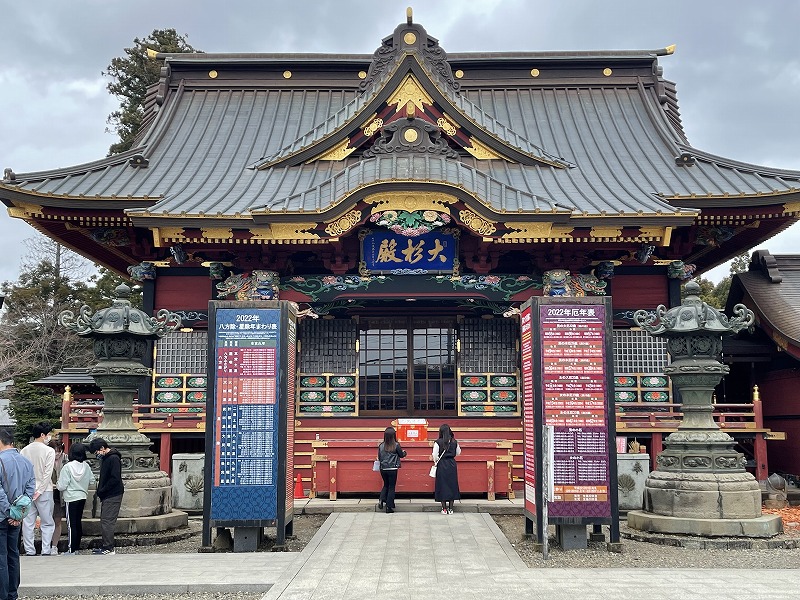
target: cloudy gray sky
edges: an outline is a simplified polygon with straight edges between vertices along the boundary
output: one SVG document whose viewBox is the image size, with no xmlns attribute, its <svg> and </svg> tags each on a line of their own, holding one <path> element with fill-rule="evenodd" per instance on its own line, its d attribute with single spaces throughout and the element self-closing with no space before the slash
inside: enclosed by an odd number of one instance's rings
<svg viewBox="0 0 800 600">
<path fill-rule="evenodd" d="M 0 168 L 10 167 L 17 173 L 62 167 L 102 158 L 116 138 L 105 131 L 107 115 L 118 105 L 107 93 L 101 71 L 137 37 L 145 37 L 155 29 L 176 28 L 195 47 L 208 52 L 291 52 L 372 53 L 383 38 L 405 19 L 405 7 L 412 5 L 415 18 L 448 52 L 651 49 L 677 44 L 676 54 L 660 59 L 667 78 L 676 81 L 683 122 L 691 143 L 702 150 L 756 164 L 800 170 L 800 60 L 796 42 L 800 3 L 795 0 L 672 0 L 668 3 L 637 0 L 431 0 L 414 2 L 393 0 L 141 0 L 132 3 L 119 0 L 0 0 Z M 16 280 L 23 249 L 22 240 L 35 234 L 33 228 L 4 214 L 0 216 L 0 280 Z M 798 252 L 799 225 L 763 245 L 774 253 Z M 708 274 L 716 280 L 728 273 L 725 267 Z"/>
</svg>

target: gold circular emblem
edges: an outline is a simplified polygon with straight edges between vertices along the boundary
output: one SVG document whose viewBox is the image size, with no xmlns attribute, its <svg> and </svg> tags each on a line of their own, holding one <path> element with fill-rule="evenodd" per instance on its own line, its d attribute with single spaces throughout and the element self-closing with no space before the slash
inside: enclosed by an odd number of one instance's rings
<svg viewBox="0 0 800 600">
<path fill-rule="evenodd" d="M 208 76 L 213 79 L 218 77 L 218 72 L 215 70 L 211 70 L 210 72 L 209 70 Z"/>
<path fill-rule="evenodd" d="M 363 80 L 364 79 L 367 77 L 367 74 L 364 70 L 360 71 L 359 70 L 358 77 Z"/>
<path fill-rule="evenodd" d="M 463 78 L 464 74 L 463 70 L 459 70 L 461 69 L 455 71 L 455 77 L 461 79 L 459 78 Z"/>
<path fill-rule="evenodd" d="M 407 142 L 411 143 L 415 142 L 418 138 L 418 133 L 416 129 L 412 128 L 407 128 L 404 132 L 404 138 Z"/>
<path fill-rule="evenodd" d="M 415 43 L 417 39 L 416 35 L 412 32 L 408 32 L 404 35 L 403 39 L 406 44 L 411 45 Z"/>
<path fill-rule="evenodd" d="M 287 70 L 283 72 L 283 77 L 286 79 L 290 79 L 292 76 L 292 72 L 288 70 Z"/>
<path fill-rule="evenodd" d="M 534 68 L 535 69 L 531 69 L 530 74 L 533 77 L 537 77 L 540 75 L 540 71 L 538 69 Z"/>
<path fill-rule="evenodd" d="M 609 68 L 605 68 L 603 71 L 603 75 L 607 77 L 611 75 L 612 74 L 612 70 Z"/>
</svg>

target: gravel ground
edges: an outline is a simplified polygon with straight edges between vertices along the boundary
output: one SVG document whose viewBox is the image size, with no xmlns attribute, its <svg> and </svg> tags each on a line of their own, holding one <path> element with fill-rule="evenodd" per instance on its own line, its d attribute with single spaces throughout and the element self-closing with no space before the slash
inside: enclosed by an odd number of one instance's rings
<svg viewBox="0 0 800 600">
<path fill-rule="evenodd" d="M 133 536 L 116 536 L 117 546 L 115 551 L 119 554 L 142 553 L 157 553 L 161 554 L 184 553 L 193 553 L 201 551 L 202 531 L 202 518 L 189 518 L 188 528 L 172 532 L 174 537 L 184 537 L 167 543 L 161 543 L 160 539 L 163 534 L 152 534 Z M 293 518 L 293 535 L 286 540 L 286 550 L 290 552 L 301 552 L 327 518 L 327 515 L 298 515 Z M 268 528 L 266 538 L 258 551 L 271 551 L 274 545 L 276 532 L 274 528 Z M 212 534 L 216 534 L 215 529 Z"/>
<path fill-rule="evenodd" d="M 498 515 L 493 518 L 524 562 L 531 568 L 749 568 L 772 569 L 796 569 L 800 563 L 800 548 L 759 550 L 745 549 L 704 549 L 679 547 L 625 539 L 625 533 L 634 533 L 621 523 L 622 543 L 623 551 L 619 553 L 607 552 L 606 543 L 590 542 L 588 549 L 563 551 L 555 545 L 554 532 L 552 526 L 549 539 L 550 548 L 548 561 L 543 560 L 541 551 L 536 549 L 533 541 L 524 539 L 524 517 L 519 515 Z M 771 541 L 797 540 L 800 536 L 796 530 L 773 537 Z M 603 528 L 608 540 L 608 527 Z M 685 538 L 676 541 L 690 541 Z"/>
</svg>

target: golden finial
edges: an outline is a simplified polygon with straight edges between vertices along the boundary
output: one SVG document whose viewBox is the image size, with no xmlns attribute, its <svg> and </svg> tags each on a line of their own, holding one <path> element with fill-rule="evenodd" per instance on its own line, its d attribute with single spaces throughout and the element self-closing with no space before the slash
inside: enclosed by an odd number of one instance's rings
<svg viewBox="0 0 800 600">
<path fill-rule="evenodd" d="M 157 58 L 158 51 L 157 53 L 157 51 L 150 48 L 146 48 L 147 56 L 149 59 L 153 59 Z"/>
<path fill-rule="evenodd" d="M 674 44 L 667 46 L 665 49 L 667 54 L 670 55 L 674 53 L 676 49 L 676 44 Z"/>
<path fill-rule="evenodd" d="M 71 386 L 67 385 L 63 394 L 63 401 L 67 402 L 71 402 L 72 397 L 71 390 Z"/>
<path fill-rule="evenodd" d="M 754 385 L 753 390 L 753 401 L 755 402 L 759 402 L 760 400 L 760 395 L 759 390 L 757 385 Z"/>
<path fill-rule="evenodd" d="M 410 25 L 413 23 L 413 12 L 412 7 L 407 7 L 406 14 L 407 20 L 407 24 Z"/>
</svg>

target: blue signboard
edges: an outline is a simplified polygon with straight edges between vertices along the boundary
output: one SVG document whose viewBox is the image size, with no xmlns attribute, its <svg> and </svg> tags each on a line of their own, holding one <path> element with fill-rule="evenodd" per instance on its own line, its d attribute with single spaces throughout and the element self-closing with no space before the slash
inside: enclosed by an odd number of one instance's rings
<svg viewBox="0 0 800 600">
<path fill-rule="evenodd" d="M 455 236 L 451 233 L 436 231 L 414 237 L 406 237 L 390 231 L 377 230 L 371 232 L 364 237 L 362 244 L 362 254 L 367 270 L 373 273 L 389 273 L 397 275 L 410 275 L 448 273 L 453 272 L 457 252 Z"/>
<path fill-rule="evenodd" d="M 212 463 L 211 517 L 215 521 L 252 521 L 275 520 L 278 515 L 278 483 L 282 475 L 279 471 L 279 417 L 283 408 L 279 392 L 281 313 L 280 309 L 222 308 L 216 311 L 215 328 L 215 373 L 214 422 L 206 425 L 213 428 L 214 458 Z"/>
</svg>

